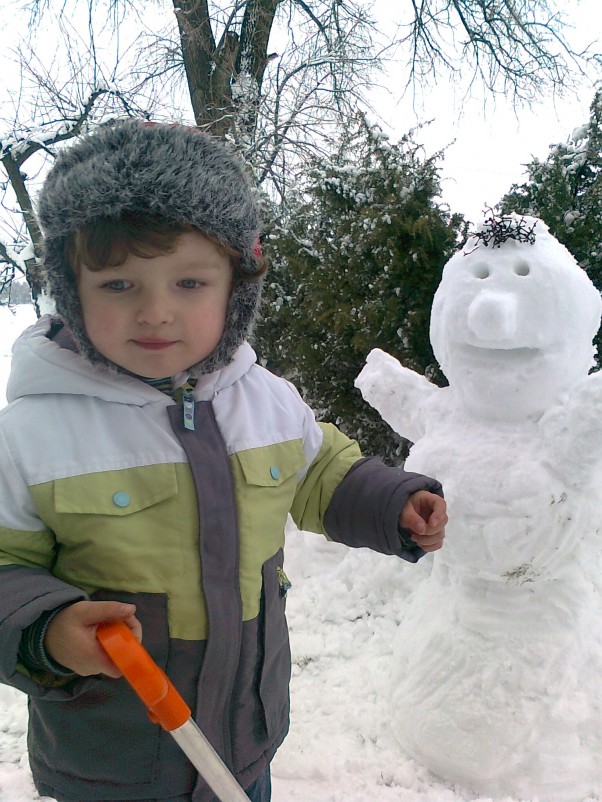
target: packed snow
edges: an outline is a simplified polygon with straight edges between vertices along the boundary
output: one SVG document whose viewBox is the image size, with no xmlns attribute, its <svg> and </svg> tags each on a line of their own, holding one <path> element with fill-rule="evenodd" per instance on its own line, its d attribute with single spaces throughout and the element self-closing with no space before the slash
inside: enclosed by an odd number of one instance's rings
<svg viewBox="0 0 602 802">
<path fill-rule="evenodd" d="M 411 591 L 394 638 L 391 726 L 402 748 L 440 777 L 481 794 L 538 797 L 546 802 L 575 802 L 602 791 L 602 584 L 600 536 L 602 516 L 602 372 L 588 373 L 595 363 L 592 341 L 599 327 L 602 303 L 599 293 L 566 249 L 554 239 L 543 222 L 514 215 L 502 220 L 492 218 L 445 266 L 431 314 L 431 344 L 450 387 L 439 389 L 380 350 L 373 351 L 356 382 L 365 397 L 401 435 L 415 442 L 405 467 L 438 477 L 445 487 L 450 519 L 445 548 L 435 556 L 429 579 Z"/>
<path fill-rule="evenodd" d="M 431 555 L 412 565 L 364 550 L 351 550 L 315 535 L 298 531 L 291 523 L 287 536 L 286 572 L 294 585 L 288 595 L 288 611 L 293 657 L 291 732 L 273 763 L 273 802 L 478 802 L 490 802 L 491 796 L 480 796 L 433 775 L 423 763 L 414 759 L 398 744 L 398 698 L 393 681 L 400 646 L 399 635 L 421 585 L 426 588 L 434 561 Z M 0 684 L 0 802 L 38 802 L 28 768 L 26 742 L 27 713 L 25 696 Z M 33 308 L 22 306 L 13 314 L 5 307 L 0 307 L 0 404 L 8 375 L 11 344 L 17 334 L 34 320 Z M 423 641 L 422 630 L 433 631 L 428 619 L 441 616 L 434 603 L 421 621 L 405 627 L 408 651 Z M 515 689 L 491 688 L 492 697 L 501 708 L 499 697 L 512 708 Z M 444 665 L 446 646 L 436 645 L 428 656 L 430 666 Z M 589 705 L 584 693 L 564 704 L 586 713 Z M 506 667 L 522 672 L 518 659 L 510 650 L 504 658 Z M 504 791 L 494 802 L 514 802 L 517 798 Z M 390 372 L 388 368 L 379 376 L 386 385 Z M 554 676 L 547 678 L 553 691 L 556 681 Z M 426 678 L 426 688 L 432 688 L 432 679 Z M 445 698 L 440 701 L 442 713 L 446 708 Z M 412 687 L 411 698 L 421 689 Z"/>
</svg>

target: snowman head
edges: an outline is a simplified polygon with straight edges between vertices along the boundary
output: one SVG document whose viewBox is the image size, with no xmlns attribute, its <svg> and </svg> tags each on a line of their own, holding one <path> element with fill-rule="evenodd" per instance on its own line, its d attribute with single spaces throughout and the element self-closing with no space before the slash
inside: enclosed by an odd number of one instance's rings
<svg viewBox="0 0 602 802">
<path fill-rule="evenodd" d="M 585 377 L 594 363 L 593 339 L 599 327 L 602 304 L 599 292 L 565 247 L 554 238 L 541 220 L 513 215 L 487 218 L 464 248 L 453 256 L 446 265 L 433 303 L 431 321 L 431 341 L 435 355 L 446 376 L 472 414 L 503 420 L 538 417 L 578 380 Z"/>
</svg>

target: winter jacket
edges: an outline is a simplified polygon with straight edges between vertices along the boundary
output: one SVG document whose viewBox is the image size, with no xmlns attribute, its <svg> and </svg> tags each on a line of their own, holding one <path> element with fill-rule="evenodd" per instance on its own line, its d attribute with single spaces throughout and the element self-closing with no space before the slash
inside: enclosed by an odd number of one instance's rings
<svg viewBox="0 0 602 802">
<path fill-rule="evenodd" d="M 17 341 L 8 389 L 9 405 L 0 412 L 0 680 L 30 695 L 28 747 L 37 791 L 63 800 L 164 799 L 191 792 L 195 802 L 215 799 L 168 735 L 149 722 L 145 710 L 124 681 L 98 676 L 66 680 L 28 670 L 17 658 L 21 633 L 46 611 L 84 598 L 135 602 L 143 628 L 144 645 L 187 700 L 199 725 L 244 788 L 250 785 L 267 766 L 287 733 L 289 713 L 288 692 L 291 662 L 285 613 L 287 583 L 283 570 L 284 529 L 289 512 L 300 528 L 324 533 L 333 540 L 415 560 L 422 554 L 399 534 L 398 516 L 409 495 L 420 489 L 441 492 L 436 481 L 362 458 L 357 445 L 331 426 L 319 424 L 294 388 L 258 365 L 252 348 L 244 343 L 229 366 L 200 379 L 194 391 L 194 429 L 185 427 L 185 407 L 138 379 L 96 367 L 49 337 L 50 321 L 44 317 Z"/>
</svg>

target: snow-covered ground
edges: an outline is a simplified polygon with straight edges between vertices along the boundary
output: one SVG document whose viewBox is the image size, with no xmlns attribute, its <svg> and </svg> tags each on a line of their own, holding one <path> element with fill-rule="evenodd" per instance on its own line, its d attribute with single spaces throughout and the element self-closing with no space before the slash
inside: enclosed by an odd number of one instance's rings
<svg viewBox="0 0 602 802">
<path fill-rule="evenodd" d="M 393 666 L 392 643 L 410 590 L 429 575 L 432 557 L 427 557 L 414 566 L 364 550 L 354 551 L 291 527 L 287 539 L 286 571 L 293 584 L 288 596 L 288 614 L 293 650 L 292 718 L 290 735 L 273 763 L 273 802 L 471 802 L 487 800 L 441 782 L 402 752 L 391 732 L 391 677 Z M 34 791 L 28 767 L 26 747 L 26 698 L 12 689 L 0 685 L 0 802 L 34 802 L 40 799 Z M 19 331 L 35 319 L 31 307 L 18 307 L 15 315 L 0 307 L 0 403 L 4 403 L 4 390 L 9 368 L 10 344 Z M 514 802 L 508 797 L 500 797 L 495 802 Z"/>
</svg>

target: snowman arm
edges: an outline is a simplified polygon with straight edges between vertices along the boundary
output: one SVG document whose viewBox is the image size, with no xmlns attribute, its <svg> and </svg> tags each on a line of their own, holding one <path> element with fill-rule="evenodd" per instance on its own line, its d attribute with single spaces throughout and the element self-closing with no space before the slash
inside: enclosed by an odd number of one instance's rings
<svg viewBox="0 0 602 802">
<path fill-rule="evenodd" d="M 592 469 L 602 463 L 602 370 L 588 376 L 572 388 L 565 402 L 550 409 L 541 419 L 541 427 L 550 457 L 558 466 L 559 471 L 565 475 L 572 485 L 581 483 L 591 475 Z"/>
<path fill-rule="evenodd" d="M 424 426 L 422 412 L 425 402 L 437 392 L 438 388 L 421 375 L 401 365 L 398 360 L 379 349 L 372 349 L 366 360 L 366 364 L 356 379 L 355 385 L 361 392 L 363 397 L 399 435 L 414 443 L 424 435 Z"/>
<path fill-rule="evenodd" d="M 582 458 L 588 467 L 602 461 L 602 370 L 589 375 L 578 385 L 574 394 L 569 403 L 572 408 L 571 421 L 572 436 L 574 440 L 574 446 L 581 454 Z"/>
</svg>

